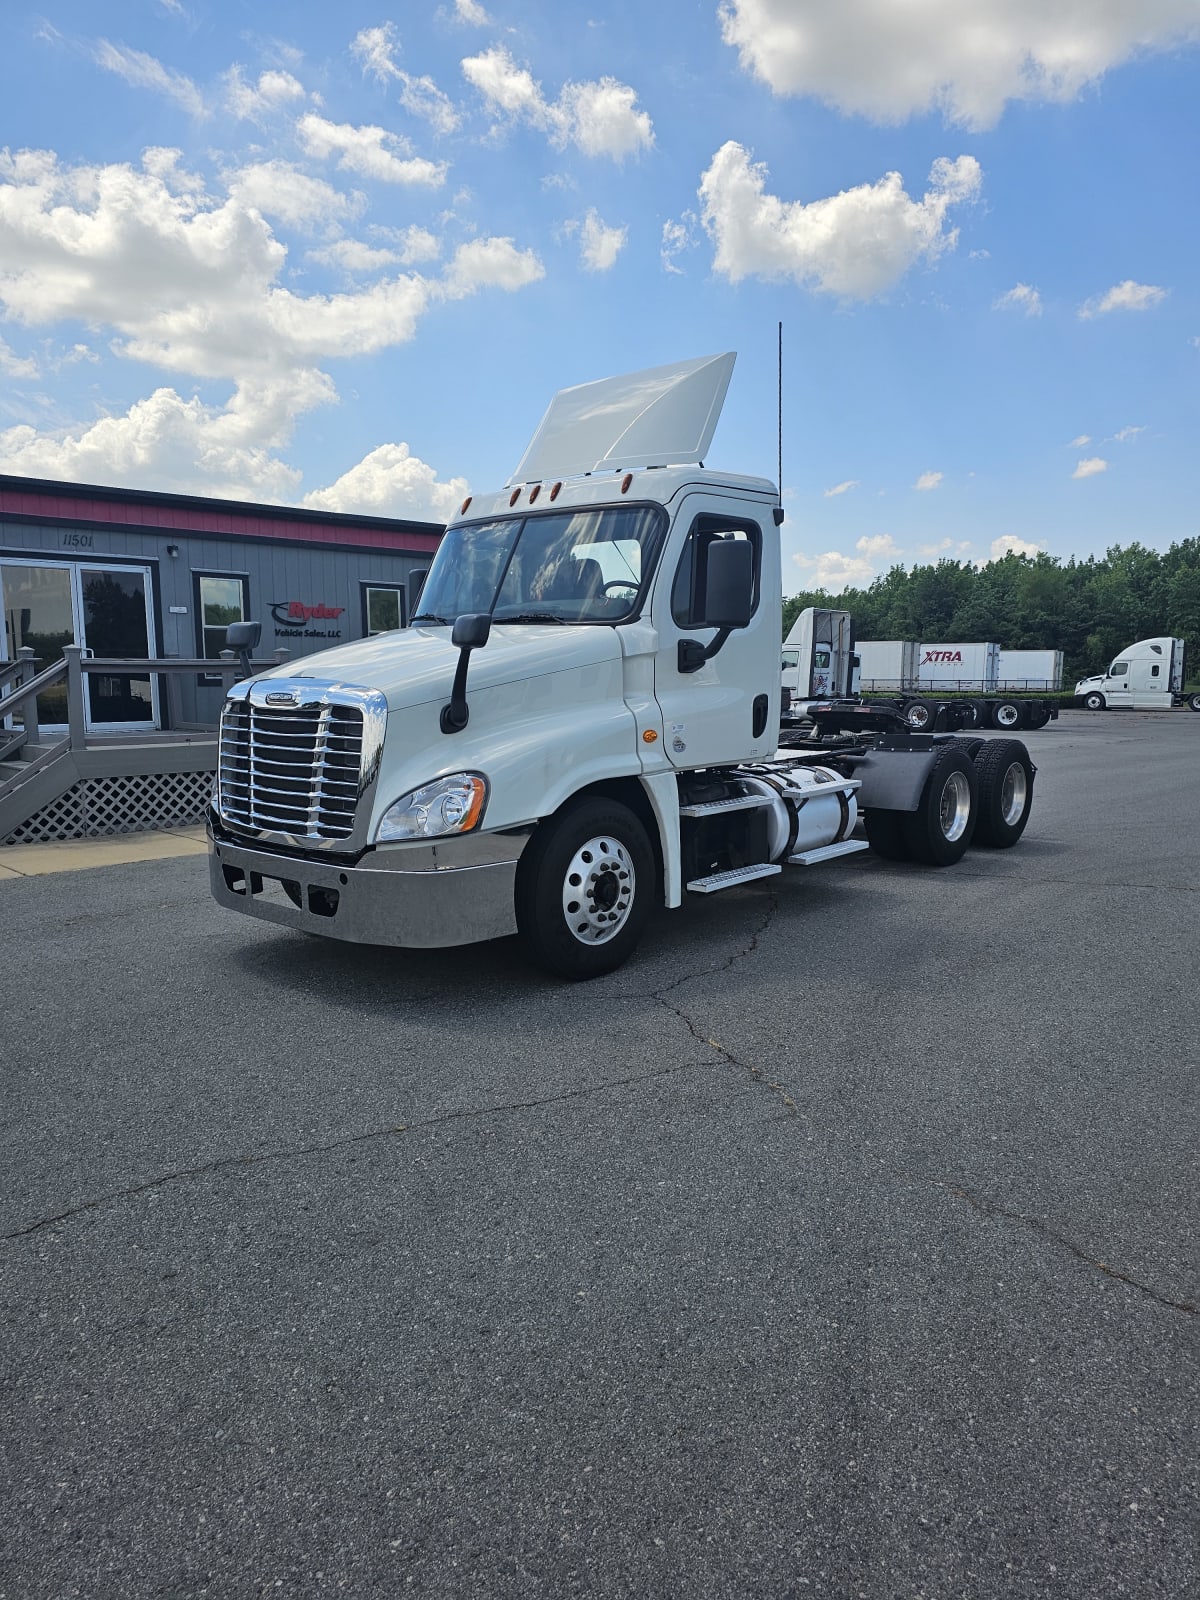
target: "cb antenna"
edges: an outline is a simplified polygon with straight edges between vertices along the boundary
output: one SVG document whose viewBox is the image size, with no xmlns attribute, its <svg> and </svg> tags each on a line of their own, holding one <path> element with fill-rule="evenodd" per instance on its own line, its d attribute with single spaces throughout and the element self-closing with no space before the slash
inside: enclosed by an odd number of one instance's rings
<svg viewBox="0 0 1200 1600">
<path fill-rule="evenodd" d="M 778 486 L 781 504 L 782 502 L 782 445 L 783 437 L 782 414 L 783 349 L 783 325 L 781 319 L 778 324 L 778 364 L 777 387 L 778 447 Z"/>
</svg>

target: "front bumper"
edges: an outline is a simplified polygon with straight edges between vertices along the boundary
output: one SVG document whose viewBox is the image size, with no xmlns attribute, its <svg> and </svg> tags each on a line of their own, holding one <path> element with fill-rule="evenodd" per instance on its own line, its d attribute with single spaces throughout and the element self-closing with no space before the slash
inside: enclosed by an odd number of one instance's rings
<svg viewBox="0 0 1200 1600">
<path fill-rule="evenodd" d="M 516 931 L 514 894 L 517 866 L 531 830 L 480 834 L 366 852 L 354 865 L 287 854 L 238 840 L 214 827 L 212 816 L 208 821 L 210 885 L 214 897 L 223 907 L 301 931 L 355 943 L 416 948 L 437 948 L 463 945 L 509 935 Z"/>
</svg>

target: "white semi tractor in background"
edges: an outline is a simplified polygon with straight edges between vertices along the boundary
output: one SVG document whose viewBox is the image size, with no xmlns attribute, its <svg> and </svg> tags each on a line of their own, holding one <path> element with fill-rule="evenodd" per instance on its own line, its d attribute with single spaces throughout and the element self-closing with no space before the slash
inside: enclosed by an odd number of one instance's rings
<svg viewBox="0 0 1200 1600">
<path fill-rule="evenodd" d="M 1075 685 L 1076 702 L 1088 709 L 1124 708 L 1139 710 L 1167 710 L 1183 705 L 1200 712 L 1200 693 L 1185 694 L 1185 651 L 1183 638 L 1161 636 L 1136 642 L 1125 649 L 1111 663 L 1106 673 L 1086 677 Z"/>
<path fill-rule="evenodd" d="M 1014 695 L 996 688 L 1000 650 L 996 644 L 923 645 L 902 641 L 856 641 L 850 612 L 809 606 L 798 614 L 781 647 L 781 684 L 787 697 L 785 719 L 807 721 L 813 708 L 826 704 L 854 702 L 893 709 L 914 729 L 986 727 L 1007 730 L 1042 728 L 1059 714 L 1056 699 Z"/>
<path fill-rule="evenodd" d="M 554 400 L 510 482 L 500 492 L 467 497 L 442 538 L 410 627 L 318 653 L 234 685 L 222 710 L 217 781 L 209 816 L 211 890 L 221 906 L 309 933 L 365 944 L 444 948 L 517 933 L 534 962 L 567 979 L 612 971 L 634 950 L 651 910 L 871 848 L 888 858 L 950 866 L 973 844 L 1002 848 L 1018 842 L 1031 810 L 1034 770 L 1022 742 L 912 733 L 901 721 L 851 707 L 826 713 L 811 729 L 780 735 L 781 508 L 775 483 L 703 467 L 733 367 L 732 353 L 565 389 Z M 256 624 L 233 625 L 231 647 L 250 646 Z"/>
</svg>

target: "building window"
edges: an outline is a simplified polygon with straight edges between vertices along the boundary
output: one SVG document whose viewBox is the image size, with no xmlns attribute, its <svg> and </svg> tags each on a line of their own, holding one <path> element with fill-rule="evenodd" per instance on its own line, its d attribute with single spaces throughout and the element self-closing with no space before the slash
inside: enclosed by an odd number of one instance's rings
<svg viewBox="0 0 1200 1600">
<path fill-rule="evenodd" d="M 363 635 L 367 637 L 401 628 L 406 625 L 406 605 L 404 588 L 394 586 L 362 584 Z"/>
<path fill-rule="evenodd" d="M 196 573 L 195 577 L 198 655 L 206 659 L 218 659 L 226 647 L 225 630 L 230 624 L 247 620 L 249 615 L 248 580 L 245 576 Z M 201 681 L 207 683 L 220 682 L 217 676 L 204 676 Z"/>
</svg>

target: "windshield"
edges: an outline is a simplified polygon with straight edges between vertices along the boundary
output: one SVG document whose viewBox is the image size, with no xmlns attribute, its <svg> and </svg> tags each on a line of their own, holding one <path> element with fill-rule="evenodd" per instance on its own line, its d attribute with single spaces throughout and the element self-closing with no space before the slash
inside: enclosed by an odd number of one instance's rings
<svg viewBox="0 0 1200 1600">
<path fill-rule="evenodd" d="M 665 520 L 660 508 L 631 506 L 545 514 L 463 525 L 450 529 L 443 538 L 423 589 L 414 621 L 452 623 L 460 614 L 485 611 L 497 621 L 614 623 L 629 619 L 639 607 L 645 579 L 651 574 L 662 542 Z"/>
</svg>

